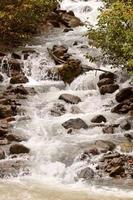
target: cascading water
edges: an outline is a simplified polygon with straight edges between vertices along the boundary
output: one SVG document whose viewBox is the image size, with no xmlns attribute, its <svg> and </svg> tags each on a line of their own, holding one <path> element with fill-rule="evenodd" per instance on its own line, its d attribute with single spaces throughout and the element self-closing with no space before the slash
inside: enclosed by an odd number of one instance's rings
<svg viewBox="0 0 133 200">
<path fill-rule="evenodd" d="M 61 125 L 62 123 L 71 118 L 75 118 L 79 117 L 85 121 L 89 126 L 90 120 L 94 115 L 102 113 L 109 120 L 107 121 L 116 123 L 120 120 L 120 116 L 116 115 L 110 113 L 106 106 L 112 104 L 112 96 L 106 94 L 106 98 L 101 97 L 97 88 L 98 74 L 91 72 L 82 75 L 75 79 L 70 86 L 66 86 L 60 81 L 52 81 L 46 80 L 46 69 L 55 66 L 47 51 L 47 47 L 51 47 L 55 44 L 67 44 L 73 56 L 79 59 L 85 64 L 95 67 L 96 65 L 89 62 L 84 56 L 89 50 L 92 54 L 98 52 L 94 49 L 84 47 L 88 44 L 85 35 L 86 31 L 86 27 L 79 27 L 74 29 L 72 32 L 64 33 L 56 29 L 46 36 L 40 36 L 34 41 L 34 45 L 30 46 L 39 52 L 39 54 L 28 58 L 25 62 L 25 71 L 31 81 L 27 85 L 27 87 L 33 86 L 39 93 L 33 97 L 29 97 L 25 105 L 26 110 L 30 120 L 24 121 L 18 120 L 15 126 L 15 130 L 25 133 L 29 139 L 29 140 L 23 143 L 31 149 L 31 158 L 30 162 L 31 174 L 25 177 L 13 178 L 7 181 L 0 181 L 0 200 L 10 199 L 11 200 L 60 200 L 69 200 L 126 200 L 133 199 L 133 193 L 131 190 L 132 185 L 128 184 L 124 186 L 118 182 L 117 187 L 106 178 L 102 184 L 98 176 L 95 182 L 88 181 L 87 183 L 77 179 L 77 173 L 82 169 L 89 165 L 87 162 L 80 159 L 79 158 L 84 148 L 96 139 L 104 139 L 105 135 L 101 134 L 101 128 L 97 127 L 87 130 L 79 130 L 70 135 L 67 132 Z M 73 10 L 76 16 L 78 16 L 83 22 L 88 21 L 95 26 L 96 23 L 96 19 L 98 12 L 98 8 L 103 4 L 97 0 L 82 1 L 84 0 L 63 0 L 61 4 L 61 9 L 69 10 Z M 74 94 L 80 97 L 83 101 L 78 104 L 78 109 L 70 104 L 63 103 L 67 112 L 63 115 L 59 117 L 50 116 L 50 111 L 56 103 L 59 103 L 58 97 L 62 94 L 66 92 L 70 94 Z M 116 140 L 121 137 L 118 128 L 118 134 L 106 136 L 106 139 Z M 90 162 L 90 167 L 95 170 L 94 162 Z M 78 45 L 74 47 L 73 43 L 77 41 Z M 95 161 L 98 159 L 94 157 Z"/>
</svg>

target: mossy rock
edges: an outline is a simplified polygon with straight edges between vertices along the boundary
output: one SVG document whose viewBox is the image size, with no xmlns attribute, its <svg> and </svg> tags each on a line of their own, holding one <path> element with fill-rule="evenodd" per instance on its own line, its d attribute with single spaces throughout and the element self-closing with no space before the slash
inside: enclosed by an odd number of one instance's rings
<svg viewBox="0 0 133 200">
<path fill-rule="evenodd" d="M 62 80 L 66 83 L 70 84 L 73 80 L 81 74 L 83 73 L 83 69 L 81 65 L 81 62 L 79 60 L 71 59 L 69 61 L 60 68 L 58 70 L 59 75 L 61 79 Z"/>
</svg>

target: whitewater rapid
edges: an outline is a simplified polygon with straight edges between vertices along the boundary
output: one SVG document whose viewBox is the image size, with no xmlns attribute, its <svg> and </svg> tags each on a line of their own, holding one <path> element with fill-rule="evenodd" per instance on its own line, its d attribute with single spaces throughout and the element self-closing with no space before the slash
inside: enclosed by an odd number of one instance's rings
<svg viewBox="0 0 133 200">
<path fill-rule="evenodd" d="M 76 131 L 76 134 L 68 135 L 66 130 L 61 125 L 62 123 L 71 118 L 81 117 L 88 125 L 91 119 L 97 114 L 102 114 L 107 118 L 108 122 L 117 123 L 120 119 L 117 114 L 112 115 L 108 109 L 105 109 L 105 105 L 111 104 L 112 100 L 112 96 L 106 94 L 106 98 L 100 96 L 97 86 L 98 77 L 100 73 L 91 72 L 81 75 L 68 86 L 65 86 L 63 82 L 59 81 L 53 81 L 45 80 L 46 69 L 54 66 L 53 60 L 48 56 L 47 47 L 51 47 L 55 44 L 59 45 L 63 44 L 67 44 L 69 48 L 69 52 L 75 57 L 81 60 L 83 64 L 91 65 L 93 67 L 98 66 L 89 62 L 85 57 L 85 56 L 88 51 L 94 53 L 96 50 L 91 47 L 87 48 L 85 46 L 89 44 L 85 35 L 88 26 L 86 26 L 75 28 L 73 32 L 64 33 L 63 31 L 56 29 L 45 35 L 35 38 L 32 45 L 28 44 L 27 46 L 35 49 L 40 54 L 36 57 L 29 57 L 27 61 L 25 61 L 25 72 L 29 77 L 30 82 L 25 87 L 34 87 L 38 93 L 36 95 L 29 97 L 25 104 L 23 105 L 30 120 L 24 121 L 18 120 L 15 126 L 15 130 L 27 134 L 28 140 L 22 143 L 31 149 L 31 159 L 30 161 L 31 175 L 24 177 L 13 178 L 10 180 L 6 180 L 0 181 L 0 200 L 83 200 L 133 200 L 132 184 L 123 186 L 118 182 L 117 187 L 107 180 L 108 186 L 106 186 L 106 182 L 102 184 L 99 179 L 97 182 L 90 182 L 86 183 L 82 181 L 75 181 L 76 174 L 81 169 L 88 165 L 86 162 L 80 160 L 79 156 L 85 147 L 90 143 L 97 139 L 104 139 L 105 136 L 101 133 L 101 129 L 98 127 L 87 130 L 80 130 Z M 73 10 L 76 16 L 80 18 L 83 21 L 95 25 L 97 21 L 98 9 L 102 5 L 101 1 L 95 0 L 90 0 L 86 1 L 80 0 L 63 0 L 61 3 L 61 9 L 69 10 Z M 59 102 L 58 97 L 65 92 L 79 96 L 83 100 L 78 105 L 80 112 L 75 114 L 71 112 L 73 106 L 65 103 L 64 104 L 67 111 L 63 116 L 55 117 L 50 115 L 50 111 L 54 104 Z M 119 130 L 115 137 L 114 136 L 106 136 L 106 139 L 114 140 L 120 135 Z M 74 41 L 78 42 L 78 46 L 73 46 Z"/>
</svg>

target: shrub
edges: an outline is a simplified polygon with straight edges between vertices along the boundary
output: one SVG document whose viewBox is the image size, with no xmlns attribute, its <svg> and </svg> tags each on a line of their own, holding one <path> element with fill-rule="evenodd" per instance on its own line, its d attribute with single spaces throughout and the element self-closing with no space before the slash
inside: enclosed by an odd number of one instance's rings
<svg viewBox="0 0 133 200">
<path fill-rule="evenodd" d="M 45 19 L 48 13 L 52 10 L 56 8 L 57 4 L 57 0 L 5 0 L 1 2 L 0 3 L 0 39 L 6 41 L 7 39 L 11 43 L 21 41 L 27 38 L 32 34 L 36 33 L 38 25 L 41 21 L 41 20 Z"/>
<path fill-rule="evenodd" d="M 98 23 L 96 28 L 92 27 L 89 29 L 88 33 L 88 37 L 90 41 L 90 44 L 97 47 L 97 48 L 101 48 L 102 51 L 104 56 L 107 56 L 111 64 L 115 66 L 127 67 L 127 69 L 131 72 L 133 72 L 133 1 L 129 0 L 124 1 L 124 0 L 119 1 L 115 0 L 103 0 L 106 4 L 106 9 L 102 10 L 102 11 L 98 19 Z"/>
</svg>

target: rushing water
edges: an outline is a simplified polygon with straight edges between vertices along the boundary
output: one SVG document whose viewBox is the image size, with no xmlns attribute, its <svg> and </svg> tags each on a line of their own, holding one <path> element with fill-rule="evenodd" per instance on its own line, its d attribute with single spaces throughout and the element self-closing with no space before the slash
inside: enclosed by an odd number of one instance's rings
<svg viewBox="0 0 133 200">
<path fill-rule="evenodd" d="M 63 33 L 63 30 L 60 31 L 56 29 L 41 37 L 37 37 L 31 47 L 37 50 L 40 54 L 36 57 L 30 57 L 25 63 L 25 71 L 29 77 L 30 81 L 27 85 L 27 87 L 33 86 L 38 92 L 38 94 L 29 98 L 24 107 L 27 111 L 27 114 L 31 120 L 23 121 L 18 120 L 14 129 L 27 135 L 29 139 L 28 141 L 23 143 L 31 149 L 31 162 L 30 160 L 31 175 L 24 177 L 14 178 L 6 180 L 0 181 L 0 200 L 82 200 L 129 200 L 133 199 L 133 194 L 132 190 L 133 184 L 126 181 L 124 186 L 122 181 L 117 181 L 114 183 L 108 180 L 91 182 L 86 183 L 81 181 L 76 181 L 76 175 L 79 170 L 85 167 L 87 163 L 78 159 L 80 154 L 88 144 L 97 139 L 104 139 L 105 135 L 102 134 L 100 128 L 95 128 L 87 130 L 80 130 L 75 133 L 77 134 L 69 135 L 67 133 L 61 125 L 62 123 L 71 118 L 81 117 L 88 125 L 92 117 L 97 114 L 104 114 L 108 121 L 117 123 L 120 119 L 120 116 L 111 113 L 105 106 L 112 103 L 112 95 L 106 95 L 106 98 L 100 96 L 96 85 L 97 83 L 99 73 L 89 72 L 79 77 L 69 86 L 64 86 L 63 82 L 48 81 L 44 81 L 46 68 L 55 66 L 53 62 L 50 58 L 47 52 L 47 47 L 51 47 L 55 44 L 68 44 L 70 53 L 71 53 L 85 64 L 90 64 L 95 67 L 95 64 L 92 65 L 84 56 L 87 52 L 96 53 L 95 49 L 89 48 L 84 48 L 88 41 L 84 35 L 86 31 L 86 27 L 77 27 L 73 32 Z M 90 0 L 86 1 L 80 0 L 63 0 L 61 4 L 61 9 L 73 10 L 77 16 L 81 18 L 84 22 L 88 21 L 95 26 L 98 12 L 98 8 L 102 5 L 100 1 L 96 0 Z M 78 105 L 80 112 L 75 114 L 71 113 L 72 105 L 64 103 L 67 113 L 60 117 L 54 117 L 50 115 L 50 111 L 54 104 L 59 102 L 58 98 L 63 92 L 77 95 L 83 100 Z M 119 136 L 119 128 L 118 130 L 118 134 L 111 136 L 106 136 L 106 139 L 116 140 Z M 78 41 L 78 46 L 73 46 L 74 41 Z"/>
</svg>

